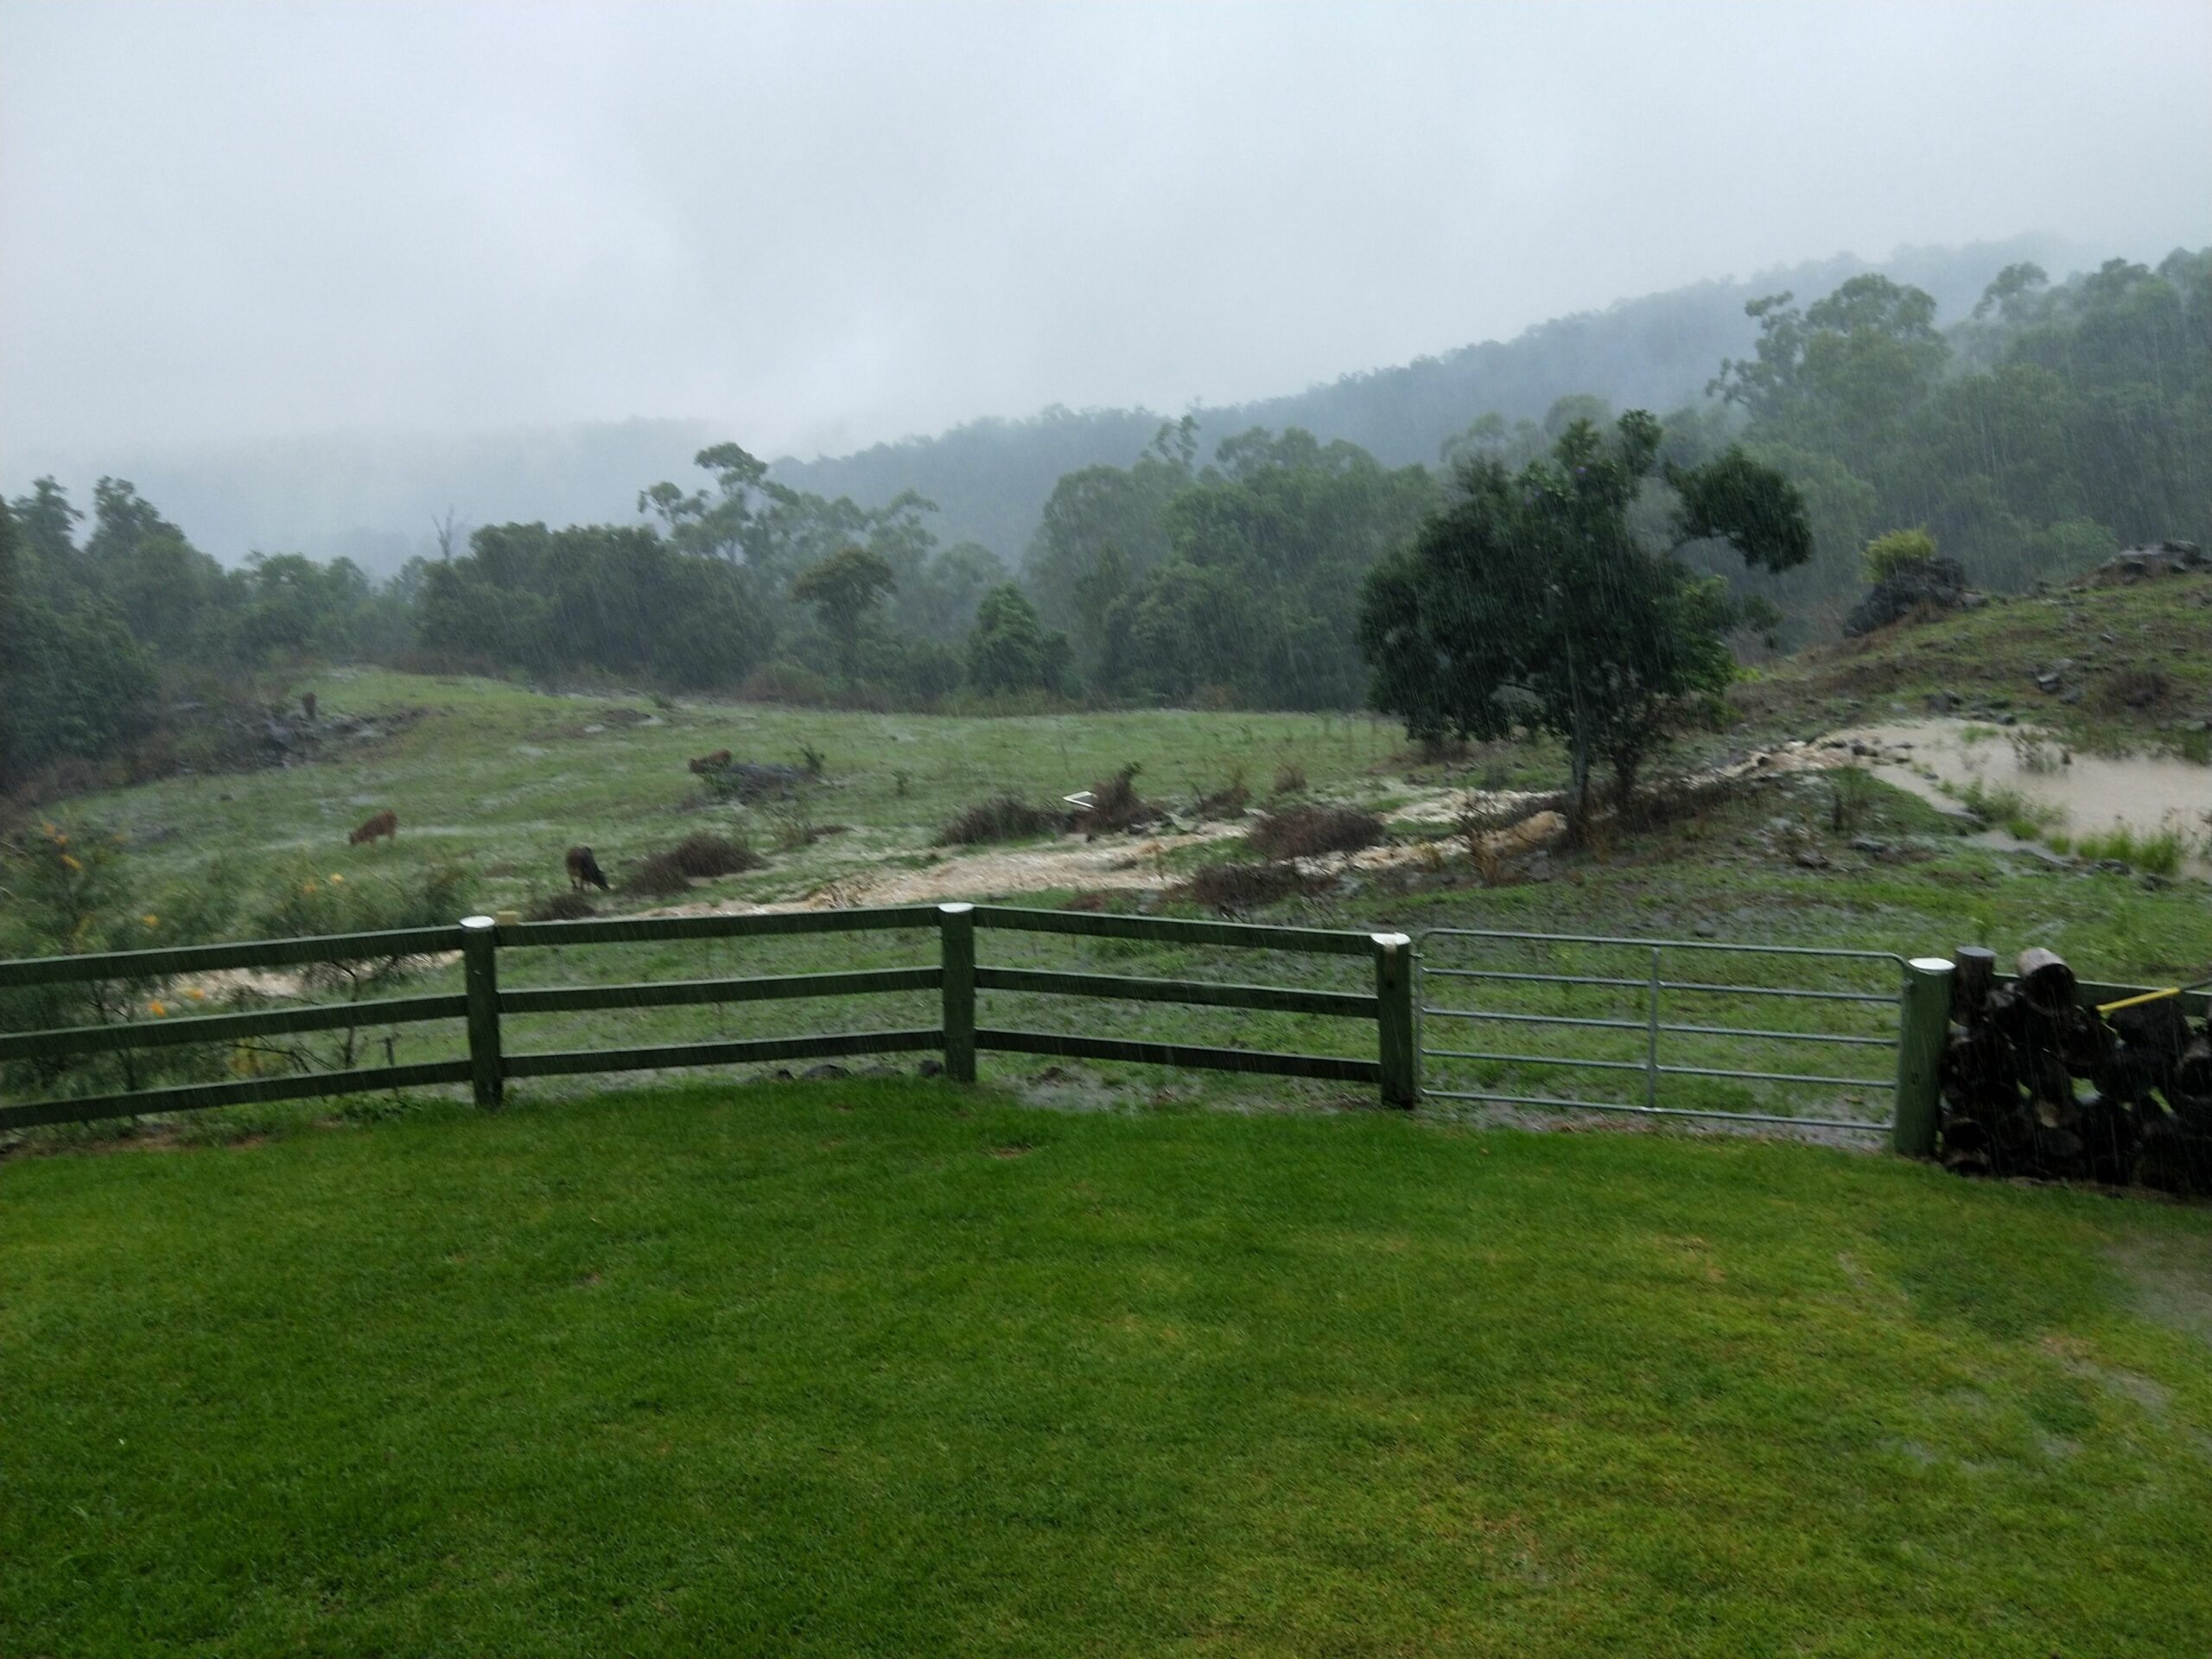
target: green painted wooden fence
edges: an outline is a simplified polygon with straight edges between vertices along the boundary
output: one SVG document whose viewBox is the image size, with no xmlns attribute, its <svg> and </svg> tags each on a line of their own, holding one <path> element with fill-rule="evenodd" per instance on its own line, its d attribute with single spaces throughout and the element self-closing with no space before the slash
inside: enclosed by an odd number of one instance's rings
<svg viewBox="0 0 2212 1659">
<path fill-rule="evenodd" d="M 468 1053 L 451 1060 L 276 1076 L 0 1104 L 0 1128 L 466 1082 L 480 1104 L 496 1105 L 509 1078 L 942 1050 L 951 1078 L 974 1081 L 979 1052 L 1029 1053 L 1300 1077 L 1370 1084 L 1391 1105 L 1412 1106 L 1417 1095 L 1409 940 L 1398 935 L 948 904 L 789 913 L 518 923 L 473 916 L 451 927 L 0 962 L 0 990 L 94 980 L 152 987 L 179 975 L 458 954 L 464 971 L 461 993 L 385 997 L 298 1007 L 0 1033 L 0 1061 L 234 1041 L 251 1037 L 464 1019 Z M 499 959 L 511 951 L 545 948 L 771 938 L 866 931 L 934 931 L 939 938 L 939 966 L 795 975 L 500 988 Z M 503 1016 L 932 990 L 941 993 L 941 1018 L 935 1027 L 517 1054 L 504 1052 Z M 1375 1022 L 1375 1059 L 1205 1046 L 976 1025 L 976 994 L 994 990 L 1321 1014 Z M 994 931 L 1363 957 L 1373 963 L 1373 990 L 1344 992 L 979 965 L 976 934 Z"/>
</svg>

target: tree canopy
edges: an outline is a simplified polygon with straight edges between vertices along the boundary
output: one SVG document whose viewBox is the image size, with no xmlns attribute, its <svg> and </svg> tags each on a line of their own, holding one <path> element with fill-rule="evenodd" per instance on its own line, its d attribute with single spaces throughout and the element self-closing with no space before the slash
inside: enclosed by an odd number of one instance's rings
<svg viewBox="0 0 2212 1659">
<path fill-rule="evenodd" d="M 1372 705 L 1401 716 L 1414 739 L 1500 738 L 1522 727 L 1557 734 L 1569 750 L 1571 821 L 1586 819 L 1593 766 L 1609 763 L 1624 798 L 1647 757 L 1686 702 L 1719 692 L 1734 670 L 1723 635 L 1739 613 L 1718 580 L 1693 574 L 1674 554 L 1689 541 L 1723 539 L 1748 563 L 1775 570 L 1802 561 L 1810 548 L 1802 501 L 1785 479 L 1732 450 L 1698 467 L 1668 467 L 1661 460 L 1664 429 L 1649 414 L 1630 410 L 1605 435 L 1583 418 L 1572 421 L 1548 454 L 1512 471 L 1494 459 L 1463 466 L 1457 498 L 1424 521 L 1411 546 L 1376 566 L 1361 590 L 1357 639 L 1370 668 Z M 1643 493 L 1668 492 L 1667 534 L 1657 546 L 1637 536 L 1630 512 Z"/>
</svg>

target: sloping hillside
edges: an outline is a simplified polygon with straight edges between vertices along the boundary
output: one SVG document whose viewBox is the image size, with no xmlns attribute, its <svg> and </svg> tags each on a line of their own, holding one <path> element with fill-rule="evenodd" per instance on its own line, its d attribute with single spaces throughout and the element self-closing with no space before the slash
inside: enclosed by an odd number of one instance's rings
<svg viewBox="0 0 2212 1659">
<path fill-rule="evenodd" d="M 1805 734 L 1893 713 L 1946 712 L 2003 721 L 2009 715 L 2056 728 L 2088 747 L 2116 751 L 2147 745 L 2204 759 L 2212 726 L 2212 574 L 2162 577 L 2122 586 L 2076 585 L 2018 597 L 1994 596 L 1979 608 L 1896 624 L 1858 639 L 1808 651 L 1738 686 L 1731 699 L 1754 727 Z"/>
</svg>

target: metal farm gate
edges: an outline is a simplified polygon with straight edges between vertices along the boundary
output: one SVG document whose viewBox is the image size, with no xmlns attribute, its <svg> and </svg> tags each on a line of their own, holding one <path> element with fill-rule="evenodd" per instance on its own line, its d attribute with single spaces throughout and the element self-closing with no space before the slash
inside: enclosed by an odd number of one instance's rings
<svg viewBox="0 0 2212 1659">
<path fill-rule="evenodd" d="M 1415 995 L 1424 1098 L 1879 1133 L 1891 1131 L 1906 963 L 1892 953 L 1437 927 L 1419 936 Z"/>
</svg>

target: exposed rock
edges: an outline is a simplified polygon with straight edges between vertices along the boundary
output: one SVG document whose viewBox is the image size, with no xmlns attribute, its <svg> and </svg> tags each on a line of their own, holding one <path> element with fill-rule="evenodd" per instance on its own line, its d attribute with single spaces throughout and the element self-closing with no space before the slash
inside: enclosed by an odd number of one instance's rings
<svg viewBox="0 0 2212 1659">
<path fill-rule="evenodd" d="M 1961 565 L 1955 560 L 1940 557 L 1905 565 L 1876 584 L 1847 618 L 1842 627 L 1846 636 L 1862 635 L 1893 623 L 1923 608 L 1942 610 L 1961 608 L 1968 594 Z"/>
<path fill-rule="evenodd" d="M 2212 563 L 2194 543 L 2165 540 L 2129 547 L 2076 580 L 2078 585 L 2104 586 L 2131 583 L 2153 578 L 2212 569 Z"/>
<path fill-rule="evenodd" d="M 803 1080 L 815 1081 L 843 1079 L 850 1075 L 846 1068 L 833 1063 L 824 1063 L 809 1068 L 800 1075 Z"/>
</svg>

